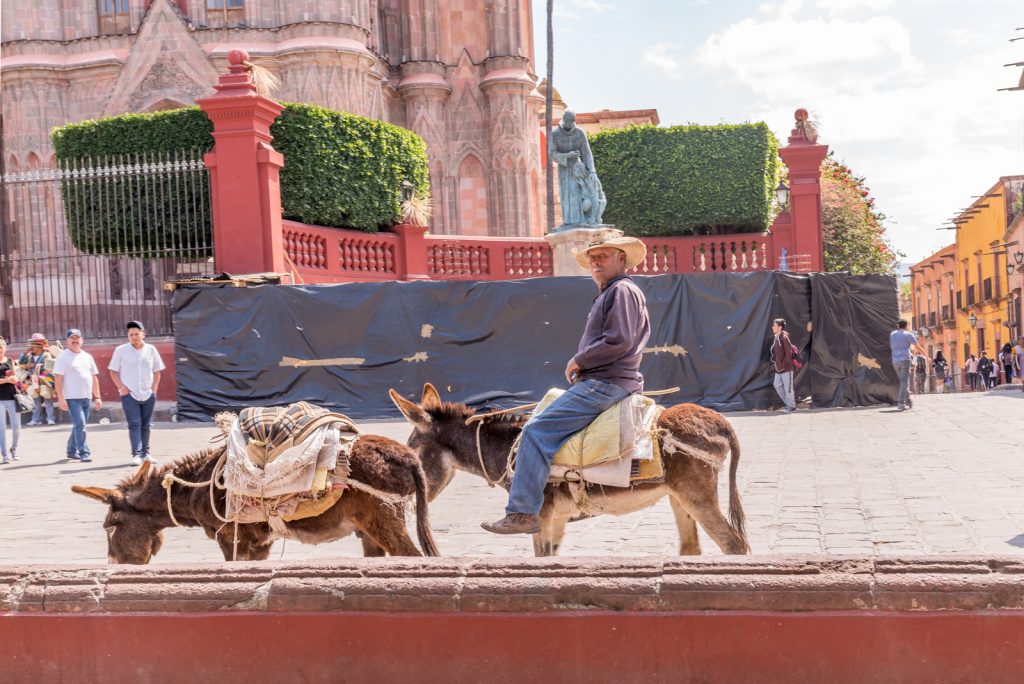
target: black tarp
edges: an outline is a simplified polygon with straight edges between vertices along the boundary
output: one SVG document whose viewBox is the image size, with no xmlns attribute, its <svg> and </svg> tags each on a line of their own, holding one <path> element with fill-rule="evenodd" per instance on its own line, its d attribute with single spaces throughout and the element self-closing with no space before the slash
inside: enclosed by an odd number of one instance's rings
<svg viewBox="0 0 1024 684">
<path fill-rule="evenodd" d="M 425 381 L 435 384 L 446 398 L 476 406 L 507 406 L 539 400 L 548 387 L 564 387 L 563 369 L 575 349 L 597 287 L 586 277 L 567 277 L 501 281 L 454 281 L 355 283 L 317 286 L 179 287 L 172 303 L 175 328 L 179 417 L 203 421 L 219 411 L 257 405 L 278 405 L 305 400 L 360 418 L 397 416 L 386 392 L 390 388 L 416 399 Z M 889 361 L 888 335 L 898 317 L 895 280 L 889 277 L 764 272 L 745 274 L 692 274 L 634 278 L 646 294 L 653 329 L 642 367 L 648 389 L 680 386 L 682 391 L 662 399 L 664 403 L 694 402 L 723 411 L 779 407 L 768 362 L 771 320 L 783 316 L 807 363 L 797 377 L 797 397 L 811 397 L 816 407 L 895 402 L 895 374 Z"/>
</svg>

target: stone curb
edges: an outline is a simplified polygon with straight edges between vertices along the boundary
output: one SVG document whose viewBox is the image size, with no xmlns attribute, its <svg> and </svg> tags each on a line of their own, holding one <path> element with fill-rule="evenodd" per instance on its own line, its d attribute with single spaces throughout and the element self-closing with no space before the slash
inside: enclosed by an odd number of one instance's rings
<svg viewBox="0 0 1024 684">
<path fill-rule="evenodd" d="M 1013 557 L 945 557 L 872 558 L 827 556 L 764 556 L 733 558 L 661 558 L 485 559 L 401 558 L 154 566 L 150 567 L 108 566 L 0 566 L 0 613 L 186 613 L 216 611 L 290 612 L 295 611 L 483 612 L 672 611 L 979 611 L 1024 609 L 1024 559 Z"/>
</svg>

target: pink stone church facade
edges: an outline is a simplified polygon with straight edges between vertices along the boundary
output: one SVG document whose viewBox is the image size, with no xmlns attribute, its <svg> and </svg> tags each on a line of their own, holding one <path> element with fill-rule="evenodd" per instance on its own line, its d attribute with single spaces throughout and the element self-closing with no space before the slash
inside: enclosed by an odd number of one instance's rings
<svg viewBox="0 0 1024 684">
<path fill-rule="evenodd" d="M 245 48 L 255 62 L 266 59 L 282 81 L 276 100 L 317 104 L 405 126 L 422 136 L 428 145 L 434 211 L 433 234 L 534 236 L 542 234 L 544 192 L 538 117 L 544 102 L 536 87 L 531 6 L 527 0 L 143 0 L 4 0 L 2 7 L 2 161 L 4 173 L 53 167 L 55 159 L 48 132 L 60 124 L 130 112 L 146 112 L 192 105 L 196 99 L 209 96 L 231 48 Z"/>
</svg>

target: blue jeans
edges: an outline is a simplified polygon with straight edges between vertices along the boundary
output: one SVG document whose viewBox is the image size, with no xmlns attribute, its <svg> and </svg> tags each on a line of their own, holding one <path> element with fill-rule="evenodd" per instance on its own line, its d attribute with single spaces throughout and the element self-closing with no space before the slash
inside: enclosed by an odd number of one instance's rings
<svg viewBox="0 0 1024 684">
<path fill-rule="evenodd" d="M 133 456 L 145 457 L 149 454 L 151 422 L 156 400 L 155 394 L 145 401 L 141 402 L 135 399 L 130 394 L 120 398 L 122 406 L 128 426 L 131 449 Z"/>
<path fill-rule="evenodd" d="M 89 448 L 86 442 L 86 424 L 90 416 L 92 403 L 89 399 L 67 399 L 68 411 L 72 420 L 72 429 L 67 444 L 67 453 L 69 457 L 76 456 L 83 458 L 88 458 L 90 454 Z"/>
<path fill-rule="evenodd" d="M 41 423 L 43 408 L 45 407 L 46 414 L 48 423 L 55 423 L 54 408 L 54 399 L 45 399 L 38 395 L 34 400 L 34 407 L 31 422 L 36 423 Z"/>
<path fill-rule="evenodd" d="M 6 424 L 9 420 L 12 431 L 12 439 L 11 450 L 17 449 L 20 434 L 21 424 L 21 420 L 20 416 L 17 412 L 17 406 L 15 400 L 0 401 L 0 454 L 4 459 L 8 459 L 9 453 L 6 441 Z"/>
<path fill-rule="evenodd" d="M 902 361 L 894 361 L 893 363 L 899 379 L 899 386 L 897 400 L 897 408 L 901 409 L 904 408 L 908 400 L 908 385 L 910 369 L 910 359 Z"/>
<path fill-rule="evenodd" d="M 776 372 L 773 383 L 777 393 L 784 403 L 784 407 L 788 410 L 795 410 L 795 394 L 793 384 L 793 379 L 794 373 L 791 371 L 782 373 Z"/>
<path fill-rule="evenodd" d="M 550 473 L 551 463 L 557 451 L 569 437 L 586 427 L 601 413 L 629 396 L 630 392 L 611 383 L 593 379 L 586 379 L 575 384 L 557 399 L 540 414 L 532 418 L 524 428 L 515 464 L 515 469 L 506 512 L 511 513 L 516 512 L 537 515 L 542 507 L 545 487 Z"/>
</svg>

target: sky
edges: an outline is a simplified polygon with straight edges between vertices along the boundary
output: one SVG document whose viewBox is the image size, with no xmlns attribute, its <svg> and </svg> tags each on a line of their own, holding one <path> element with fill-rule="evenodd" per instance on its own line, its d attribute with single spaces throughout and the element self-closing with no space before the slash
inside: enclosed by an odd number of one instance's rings
<svg viewBox="0 0 1024 684">
<path fill-rule="evenodd" d="M 955 240 L 953 232 L 936 230 L 1005 175 L 1024 174 L 1024 91 L 997 92 L 1017 84 L 1022 68 L 1003 65 L 1024 60 L 1024 13 L 1024 0 L 786 0 L 770 2 L 739 0 L 554 0 L 554 84 L 570 108 L 580 111 L 657 108 L 662 125 L 766 122 L 784 145 L 793 124 L 793 111 L 804 106 L 818 122 L 821 141 L 865 180 L 886 220 L 890 239 L 912 264 Z M 532 0 L 537 74 L 546 72 L 546 1 Z"/>
</svg>

